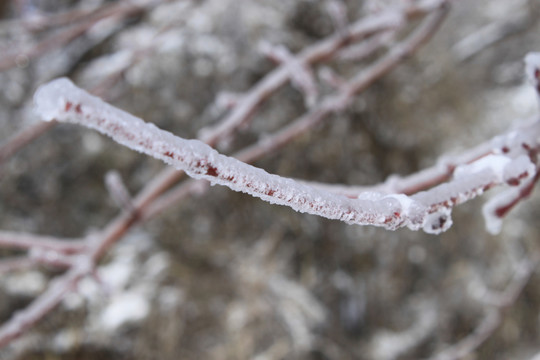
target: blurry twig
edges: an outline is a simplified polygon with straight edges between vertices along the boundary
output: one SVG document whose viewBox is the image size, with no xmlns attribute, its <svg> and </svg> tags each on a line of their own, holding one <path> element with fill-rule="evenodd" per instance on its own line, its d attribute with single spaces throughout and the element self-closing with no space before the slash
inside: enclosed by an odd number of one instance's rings
<svg viewBox="0 0 540 360">
<path fill-rule="evenodd" d="M 522 11 L 518 11 L 517 14 L 509 14 L 510 16 L 499 22 L 489 24 L 468 35 L 453 46 L 452 50 L 454 55 L 458 61 L 467 61 L 486 48 L 505 38 L 523 30 L 527 26 L 531 19 L 529 10 L 524 10 Z"/>
<path fill-rule="evenodd" d="M 36 249 L 51 250 L 66 254 L 79 252 L 85 249 L 85 244 L 79 242 L 74 239 L 60 239 L 56 237 L 43 236 L 33 235 L 25 233 L 18 233 L 6 231 L 0 231 L 0 246 L 9 248 L 28 249 Z"/>
<path fill-rule="evenodd" d="M 518 264 L 513 278 L 505 290 L 499 293 L 491 292 L 487 292 L 480 300 L 490 307 L 483 318 L 473 332 L 455 344 L 429 358 L 431 360 L 456 360 L 461 359 L 472 353 L 494 334 L 501 324 L 506 310 L 511 307 L 515 303 L 530 279 L 536 268 L 539 263 L 538 257 L 531 260 L 525 260 Z"/>
<path fill-rule="evenodd" d="M 101 13 L 97 11 L 97 16 L 91 16 L 88 20 L 87 18 L 66 29 L 63 29 L 46 37 L 42 40 L 28 48 L 19 48 L 7 54 L 3 54 L 0 58 L 0 71 L 4 71 L 17 65 L 21 58 L 25 58 L 27 61 L 40 56 L 54 49 L 61 47 L 82 35 L 90 29 L 97 23 L 102 20 L 113 17 L 121 19 L 125 17 L 129 17 L 148 10 L 148 7 L 154 6 L 159 2 L 150 2 L 145 6 L 135 3 L 131 3 L 126 6 L 126 3 L 121 3 Z"/>
</svg>

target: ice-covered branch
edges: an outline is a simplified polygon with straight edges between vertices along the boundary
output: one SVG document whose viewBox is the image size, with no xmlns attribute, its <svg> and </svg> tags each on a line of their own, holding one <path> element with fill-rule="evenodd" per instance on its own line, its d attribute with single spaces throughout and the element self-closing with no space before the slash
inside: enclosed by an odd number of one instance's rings
<svg viewBox="0 0 540 360">
<path fill-rule="evenodd" d="M 112 106 L 76 87 L 68 79 L 58 79 L 41 87 L 36 93 L 35 101 L 38 114 L 44 119 L 76 123 L 93 128 L 111 137 L 120 144 L 162 160 L 195 178 L 205 179 L 215 184 L 225 185 L 234 190 L 244 192 L 272 203 L 288 206 L 298 211 L 356 224 L 381 226 L 392 229 L 404 226 L 414 229 L 422 227 L 426 214 L 426 208 L 419 203 L 404 196 L 389 196 L 376 193 L 366 193 L 356 200 L 316 189 L 293 180 L 273 175 L 233 158 L 222 155 L 207 145 L 197 140 L 186 140 L 178 137 Z"/>
<path fill-rule="evenodd" d="M 44 120 L 55 120 L 80 124 L 97 130 L 111 137 L 121 144 L 159 159 L 197 179 L 204 179 L 262 199 L 271 203 L 288 206 L 295 210 L 359 225 L 373 225 L 393 229 L 406 226 L 414 230 L 422 228 L 428 233 L 438 233 L 447 229 L 451 226 L 450 212 L 454 206 L 469 200 L 498 185 L 525 186 L 526 190 L 519 191 L 520 196 L 505 206 L 512 206 L 532 190 L 529 180 L 537 177 L 535 149 L 538 149 L 538 122 L 494 140 L 490 152 L 486 155 L 452 168 L 452 180 L 411 196 L 400 194 L 385 194 L 378 192 L 363 192 L 354 199 L 293 180 L 270 174 L 236 159 L 220 154 L 209 146 L 197 140 L 187 140 L 177 137 L 123 111 L 109 105 L 75 86 L 68 79 L 59 79 L 40 87 L 35 96 L 37 111 Z M 348 84 L 349 92 L 354 93 L 363 83 L 363 76 L 357 76 Z M 325 114 L 327 101 L 312 110 L 312 117 L 317 118 Z M 487 227 L 493 232 L 498 231 L 492 220 Z M 499 218 L 504 215 L 498 205 L 494 211 Z"/>
</svg>

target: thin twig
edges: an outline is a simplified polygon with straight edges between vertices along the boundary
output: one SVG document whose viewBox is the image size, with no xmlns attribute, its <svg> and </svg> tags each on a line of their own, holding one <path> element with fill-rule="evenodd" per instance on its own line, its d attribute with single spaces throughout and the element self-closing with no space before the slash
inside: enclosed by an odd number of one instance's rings
<svg viewBox="0 0 540 360">
<path fill-rule="evenodd" d="M 23 249 L 39 249 L 56 251 L 60 253 L 71 254 L 84 251 L 86 249 L 86 245 L 78 239 L 60 239 L 56 237 L 32 235 L 25 233 L 18 233 L 6 231 L 0 231 L 0 246 L 5 247 Z"/>
</svg>

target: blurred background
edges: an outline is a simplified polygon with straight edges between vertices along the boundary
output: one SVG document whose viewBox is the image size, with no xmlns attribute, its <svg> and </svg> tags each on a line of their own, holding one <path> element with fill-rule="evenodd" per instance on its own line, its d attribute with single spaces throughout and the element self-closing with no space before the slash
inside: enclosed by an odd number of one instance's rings
<svg viewBox="0 0 540 360">
<path fill-rule="evenodd" d="M 499 236 L 488 235 L 481 212 L 484 197 L 458 207 L 453 213 L 454 227 L 437 237 L 404 229 L 392 232 L 370 227 L 359 227 L 304 214 L 216 186 L 184 199 L 162 215 L 131 230 L 107 255 L 98 271 L 102 284 L 89 277 L 35 328 L 0 352 L 1 359 L 416 359 L 433 357 L 469 335 L 494 311 L 502 319 L 481 345 L 454 359 L 531 359 L 540 352 L 540 276 L 535 271 L 517 299 L 501 310 L 481 300 L 490 291 L 503 291 L 514 279 L 516 264 L 539 251 L 539 208 L 537 195 L 510 213 Z M 205 127 L 216 123 L 228 111 L 214 101 L 221 92 L 243 93 L 276 66 L 257 50 L 261 41 L 286 46 L 293 54 L 334 32 L 324 0 L 217 0 L 150 2 L 54 0 L 6 0 L 0 3 L 0 144 L 39 121 L 32 109 L 32 95 L 39 84 L 66 75 L 82 88 L 93 89 L 110 103 L 185 138 L 193 138 Z M 434 164 L 441 155 L 458 153 L 488 139 L 524 119 L 537 115 L 535 91 L 523 80 L 523 56 L 540 48 L 540 0 L 455 0 L 449 16 L 432 41 L 355 99 L 350 108 L 254 164 L 273 174 L 313 181 L 354 185 L 377 184 L 393 174 L 405 175 Z M 93 131 L 61 123 L 0 164 L 0 229 L 66 237 L 81 237 L 104 227 L 118 211 L 103 182 L 106 172 L 117 169 L 131 192 L 136 193 L 165 166 L 160 162 L 126 149 Z M 302 95 L 292 86 L 284 86 L 260 108 L 250 126 L 239 130 L 231 141 L 218 146 L 219 151 L 231 154 L 280 128 L 306 111 Z M 39 268 L 0 275 L 0 319 L 4 321 L 42 292 L 57 272 Z M 404 4 L 406 0 L 372 1 L 344 1 L 349 21 Z M 362 62 L 334 62 L 331 67 L 346 78 L 374 59 L 369 57 Z M 111 10 L 96 21 L 95 9 Z M 15 253 L 0 249 L 2 257 Z"/>
</svg>

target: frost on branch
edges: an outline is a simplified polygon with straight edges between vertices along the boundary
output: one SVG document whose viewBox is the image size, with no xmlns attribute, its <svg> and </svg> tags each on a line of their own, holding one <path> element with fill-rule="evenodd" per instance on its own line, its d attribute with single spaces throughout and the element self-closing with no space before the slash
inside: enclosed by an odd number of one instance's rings
<svg viewBox="0 0 540 360">
<path fill-rule="evenodd" d="M 427 233 L 437 234 L 448 229 L 452 225 L 451 214 L 453 207 L 476 197 L 495 186 L 508 186 L 511 190 L 487 203 L 484 210 L 488 230 L 495 234 L 500 228 L 499 220 L 516 204 L 530 193 L 537 178 L 537 154 L 540 149 L 540 133 L 538 121 L 498 137 L 490 143 L 486 152 L 479 156 L 471 157 L 474 151 L 459 158 L 468 160 L 459 161 L 451 166 L 448 175 L 452 176 L 451 180 L 412 195 L 388 194 L 372 191 L 365 191 L 355 198 L 350 198 L 320 187 L 316 187 L 290 179 L 270 174 L 265 171 L 221 154 L 203 142 L 196 140 L 185 140 L 110 105 L 78 88 L 69 79 L 61 78 L 39 87 L 34 98 L 38 114 L 45 120 L 55 120 L 85 125 L 109 136 L 119 143 L 128 147 L 159 159 L 197 179 L 204 179 L 262 199 L 271 203 L 288 206 L 298 211 L 343 221 L 350 224 L 378 226 L 393 230 L 402 227 L 407 227 L 413 230 L 423 229 Z M 540 76 L 539 70 L 531 70 L 530 63 L 538 60 L 536 55 L 529 55 L 527 70 L 537 81 Z"/>
<path fill-rule="evenodd" d="M 358 199 L 352 199 L 299 183 L 293 180 L 270 174 L 263 170 L 244 163 L 233 158 L 222 155 L 206 144 L 197 140 L 185 140 L 114 107 L 78 88 L 69 79 L 61 78 L 40 87 L 34 97 L 37 113 L 45 120 L 55 120 L 80 124 L 97 130 L 111 137 L 120 144 L 162 160 L 195 178 L 208 180 L 213 184 L 225 185 L 236 191 L 244 192 L 272 203 L 288 206 L 300 212 L 304 212 L 342 221 L 352 224 L 381 226 L 390 229 L 406 226 L 415 230 L 421 228 L 426 215 L 425 206 L 405 196 L 389 196 L 373 192 L 367 193 Z"/>
</svg>

